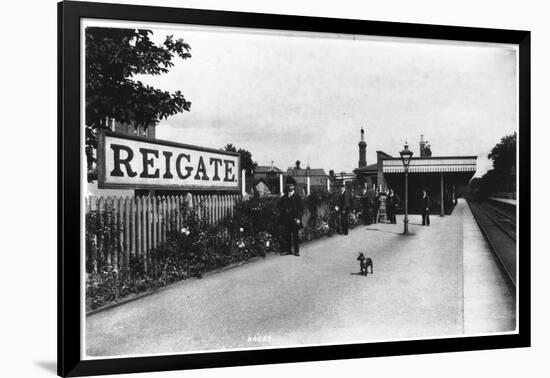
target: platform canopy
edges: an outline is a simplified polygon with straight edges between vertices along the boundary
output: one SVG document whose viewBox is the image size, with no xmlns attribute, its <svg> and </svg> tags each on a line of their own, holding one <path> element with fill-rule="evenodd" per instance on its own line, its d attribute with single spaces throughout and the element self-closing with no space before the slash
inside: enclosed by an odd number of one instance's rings
<svg viewBox="0 0 550 378">
<path fill-rule="evenodd" d="M 409 169 L 409 173 L 440 173 L 463 172 L 468 172 L 475 173 L 477 156 L 462 156 L 458 157 L 454 156 L 448 157 L 413 157 L 410 162 Z M 383 173 L 404 173 L 405 171 L 401 158 L 386 158 L 382 160 L 383 164 Z"/>
</svg>

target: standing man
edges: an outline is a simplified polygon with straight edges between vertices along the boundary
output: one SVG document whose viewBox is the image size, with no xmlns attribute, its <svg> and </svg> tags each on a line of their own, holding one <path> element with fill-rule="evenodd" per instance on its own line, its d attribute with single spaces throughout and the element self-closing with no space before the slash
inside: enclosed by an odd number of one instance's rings
<svg viewBox="0 0 550 378">
<path fill-rule="evenodd" d="M 372 216 L 371 213 L 371 196 L 366 187 L 365 186 L 362 190 L 361 201 L 363 224 L 368 225 L 370 225 Z"/>
<path fill-rule="evenodd" d="M 277 207 L 279 211 L 279 218 L 282 228 L 281 255 L 285 255 L 292 254 L 292 249 L 294 249 L 294 256 L 300 256 L 299 247 L 298 230 L 303 227 L 302 222 L 302 218 L 303 210 L 301 198 L 295 191 L 296 186 L 296 182 L 292 177 L 288 177 L 286 181 L 286 187 L 285 194 L 278 200 Z"/>
<path fill-rule="evenodd" d="M 375 194 L 375 196 L 373 202 L 373 223 L 378 223 L 378 214 L 381 203 L 380 194 L 378 189 L 376 189 Z"/>
<path fill-rule="evenodd" d="M 351 206 L 351 196 L 344 183 L 340 189 L 340 193 L 338 197 L 336 209 L 340 219 L 341 230 L 343 235 L 348 235 L 349 223 L 349 214 Z"/>
<path fill-rule="evenodd" d="M 428 195 L 427 196 L 427 191 L 424 189 L 422 192 L 421 207 L 422 205 L 422 225 L 425 226 L 423 225 L 429 226 L 430 224 L 429 211 L 430 213 L 430 199 Z"/>
<path fill-rule="evenodd" d="M 396 224 L 396 212 L 399 202 L 399 200 L 392 189 L 389 189 L 389 194 L 386 199 L 386 207 L 389 220 L 391 224 Z"/>
</svg>

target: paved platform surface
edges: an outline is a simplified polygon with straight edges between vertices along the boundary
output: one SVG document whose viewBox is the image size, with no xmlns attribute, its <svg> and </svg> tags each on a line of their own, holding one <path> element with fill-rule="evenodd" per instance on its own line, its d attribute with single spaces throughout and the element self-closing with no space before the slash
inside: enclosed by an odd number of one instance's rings
<svg viewBox="0 0 550 378">
<path fill-rule="evenodd" d="M 420 226 L 420 216 L 410 216 L 410 236 L 402 236 L 402 218 L 398 217 L 398 225 L 382 224 L 357 227 L 347 236 L 333 236 L 302 245 L 302 257 L 271 255 L 259 261 L 216 274 L 207 275 L 203 279 L 180 282 L 154 295 L 88 317 L 86 323 L 86 349 L 88 356 L 106 356 L 180 352 L 271 346 L 288 346 L 362 342 L 399 339 L 450 336 L 515 330 L 514 303 L 479 231 L 465 202 L 461 200 L 450 217 L 431 216 L 431 227 Z M 374 275 L 358 276 L 359 267 L 356 257 L 360 250 L 374 261 Z"/>
<path fill-rule="evenodd" d="M 464 315 L 465 334 L 499 332 L 515 330 L 516 326 L 516 307 L 515 294 L 510 290 L 515 290 L 506 281 L 487 242 L 483 236 L 470 211 L 464 211 L 463 241 L 464 245 L 463 253 L 464 291 Z"/>
</svg>

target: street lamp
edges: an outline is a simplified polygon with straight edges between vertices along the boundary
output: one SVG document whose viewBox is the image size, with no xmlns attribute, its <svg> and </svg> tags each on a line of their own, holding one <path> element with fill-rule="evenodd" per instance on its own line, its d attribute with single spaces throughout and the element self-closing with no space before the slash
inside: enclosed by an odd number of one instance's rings
<svg viewBox="0 0 550 378">
<path fill-rule="evenodd" d="M 403 235 L 409 235 L 408 228 L 408 172 L 409 166 L 411 158 L 412 158 L 413 152 L 409 150 L 407 142 L 406 142 L 403 149 L 400 153 L 405 172 L 405 209 L 404 226 L 404 230 Z"/>
</svg>

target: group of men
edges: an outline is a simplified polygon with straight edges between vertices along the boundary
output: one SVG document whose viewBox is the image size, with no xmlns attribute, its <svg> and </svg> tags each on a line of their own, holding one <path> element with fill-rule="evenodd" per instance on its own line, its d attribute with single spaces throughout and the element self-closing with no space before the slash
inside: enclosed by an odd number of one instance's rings
<svg viewBox="0 0 550 378">
<path fill-rule="evenodd" d="M 279 221 L 282 228 L 281 249 L 281 255 L 287 255 L 292 254 L 296 256 L 300 256 L 299 249 L 299 229 L 303 228 L 302 220 L 303 210 L 302 200 L 296 192 L 296 181 L 290 177 L 286 181 L 286 188 L 285 193 L 278 201 L 277 206 L 279 213 Z M 378 216 L 381 203 L 381 196 L 378 190 L 374 191 L 370 191 L 365 187 L 360 198 L 361 203 L 363 223 L 367 225 L 378 222 Z M 334 208 L 338 216 L 339 230 L 341 234 L 347 235 L 349 231 L 349 219 L 352 206 L 352 195 L 345 185 L 343 185 L 337 198 Z M 396 212 L 401 201 L 391 188 L 385 198 L 385 207 L 387 219 L 391 224 L 396 224 Z M 430 210 L 430 200 L 426 190 L 423 190 L 421 201 L 422 225 L 430 226 L 429 212 Z"/>
<path fill-rule="evenodd" d="M 379 190 L 374 191 L 370 191 L 366 188 L 364 188 L 360 199 L 361 201 L 363 223 L 367 225 L 378 222 L 379 212 L 381 201 Z M 396 224 L 396 213 L 400 203 L 400 199 L 395 193 L 393 189 L 389 189 L 388 193 L 385 200 L 385 209 L 387 220 L 392 224 Z"/>
<path fill-rule="evenodd" d="M 362 220 L 365 225 L 369 225 L 374 223 L 378 223 L 378 217 L 379 209 L 381 204 L 381 200 L 379 191 L 370 190 L 365 187 L 362 193 L 360 198 L 361 208 L 361 212 Z"/>
<path fill-rule="evenodd" d="M 380 205 L 381 204 L 379 191 L 377 189 L 373 197 L 373 192 L 364 188 L 361 198 L 363 221 L 364 224 L 368 225 L 378 222 L 378 217 Z M 389 189 L 388 193 L 385 200 L 385 208 L 387 220 L 392 224 L 396 224 L 396 212 L 400 204 L 400 198 L 395 194 L 393 189 Z M 430 226 L 430 219 L 429 217 L 431 202 L 426 190 L 422 190 L 421 204 L 422 226 Z"/>
</svg>

